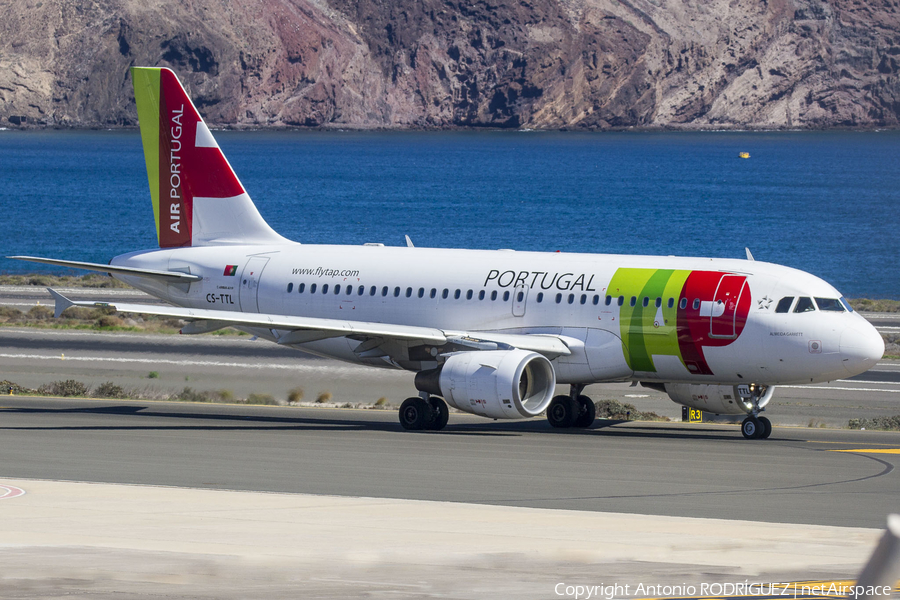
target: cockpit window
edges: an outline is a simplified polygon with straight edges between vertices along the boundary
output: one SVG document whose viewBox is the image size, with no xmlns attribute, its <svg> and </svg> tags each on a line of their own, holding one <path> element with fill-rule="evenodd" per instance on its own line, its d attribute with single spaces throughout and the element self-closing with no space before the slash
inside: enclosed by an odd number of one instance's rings
<svg viewBox="0 0 900 600">
<path fill-rule="evenodd" d="M 815 301 L 819 309 L 823 311 L 844 312 L 844 307 L 838 299 L 826 298 L 820 298 L 816 297 Z"/>
<path fill-rule="evenodd" d="M 815 306 L 811 298 L 807 297 L 800 297 L 795 308 L 793 312 L 796 313 L 801 313 L 806 312 L 815 311 Z"/>
<path fill-rule="evenodd" d="M 854 312 L 852 307 L 847 300 L 843 297 L 842 298 L 841 296 L 840 301 L 849 313 L 850 312 Z"/>
<path fill-rule="evenodd" d="M 795 297 L 789 296 L 781 299 L 778 303 L 775 310 L 776 313 L 788 313 Z"/>
</svg>

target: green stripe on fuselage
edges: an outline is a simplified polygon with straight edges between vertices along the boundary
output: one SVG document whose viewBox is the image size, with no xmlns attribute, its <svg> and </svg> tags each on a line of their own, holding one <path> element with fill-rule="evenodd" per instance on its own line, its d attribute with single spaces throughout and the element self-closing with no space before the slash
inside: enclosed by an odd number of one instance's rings
<svg viewBox="0 0 900 600">
<path fill-rule="evenodd" d="M 675 355 L 681 360 L 676 328 L 677 306 L 682 288 L 691 271 L 685 270 L 629 269 L 623 268 L 617 270 L 609 285 L 608 293 L 615 296 L 625 296 L 624 304 L 620 308 L 620 332 L 625 357 L 629 367 L 635 371 L 657 372 L 652 357 L 656 355 Z M 656 308 L 656 298 L 661 298 L 662 307 Z M 674 298 L 673 308 L 668 307 L 668 298 Z M 630 305 L 631 296 L 636 296 L 635 306 Z M 646 308 L 642 305 L 645 297 L 649 299 Z"/>
</svg>

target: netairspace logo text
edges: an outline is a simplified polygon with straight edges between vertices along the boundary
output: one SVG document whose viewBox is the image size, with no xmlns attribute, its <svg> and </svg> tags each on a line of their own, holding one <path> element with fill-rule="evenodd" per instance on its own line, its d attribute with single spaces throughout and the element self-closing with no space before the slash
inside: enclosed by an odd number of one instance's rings
<svg viewBox="0 0 900 600">
<path fill-rule="evenodd" d="M 577 585 L 560 582 L 554 588 L 555 596 L 581 600 L 590 600 L 594 599 L 611 600 L 617 598 L 636 597 L 640 598 L 717 597 L 737 596 L 742 597 L 782 597 L 795 599 L 799 597 L 818 596 L 830 596 L 855 599 L 861 596 L 889 596 L 892 591 L 890 586 L 867 586 L 845 585 L 835 582 L 826 582 L 802 585 L 791 583 L 753 583 L 746 581 L 733 583 L 709 583 L 670 585 L 622 584 Z"/>
</svg>

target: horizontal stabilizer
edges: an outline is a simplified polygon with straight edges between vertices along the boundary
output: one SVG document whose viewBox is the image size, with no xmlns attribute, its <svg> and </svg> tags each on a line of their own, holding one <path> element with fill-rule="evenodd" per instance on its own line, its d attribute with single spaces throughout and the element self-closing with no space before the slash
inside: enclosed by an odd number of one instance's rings
<svg viewBox="0 0 900 600">
<path fill-rule="evenodd" d="M 201 276 L 178 272 L 106 265 L 94 263 L 25 256 L 9 256 L 8 258 L 71 268 L 102 272 L 109 274 L 129 275 L 145 277 L 165 280 L 170 283 L 187 283 L 195 281 L 203 281 Z"/>
</svg>

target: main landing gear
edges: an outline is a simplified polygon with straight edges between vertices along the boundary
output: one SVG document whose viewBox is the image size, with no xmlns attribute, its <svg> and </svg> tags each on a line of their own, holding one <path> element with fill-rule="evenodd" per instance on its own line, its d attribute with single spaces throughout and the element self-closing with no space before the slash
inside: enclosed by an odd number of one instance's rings
<svg viewBox="0 0 900 600">
<path fill-rule="evenodd" d="M 562 428 L 588 428 L 593 422 L 596 415 L 596 408 L 593 400 L 589 397 L 581 394 L 585 386 L 573 384 L 570 388 L 570 396 L 561 395 L 554 397 L 547 409 L 547 417 L 551 427 Z"/>
<path fill-rule="evenodd" d="M 399 412 L 400 425 L 407 430 L 442 430 L 446 425 L 449 418 L 449 407 L 441 397 L 429 395 L 427 399 L 420 397 L 412 397 L 405 400 L 401 405 Z"/>
</svg>

